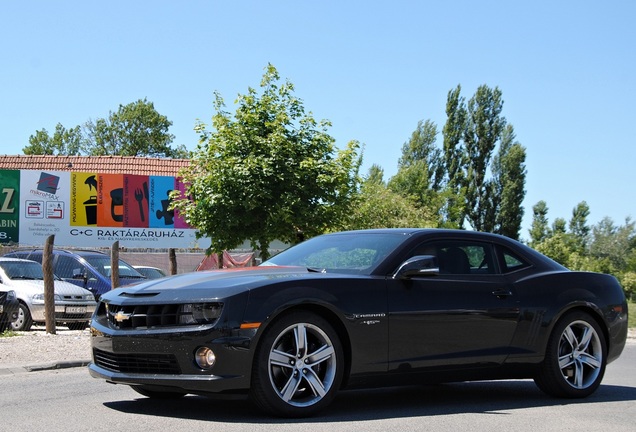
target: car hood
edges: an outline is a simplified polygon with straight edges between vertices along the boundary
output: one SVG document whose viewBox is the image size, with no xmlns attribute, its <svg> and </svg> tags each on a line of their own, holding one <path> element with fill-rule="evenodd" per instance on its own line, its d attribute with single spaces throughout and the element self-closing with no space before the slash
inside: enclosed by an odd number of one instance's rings
<svg viewBox="0 0 636 432">
<path fill-rule="evenodd" d="M 29 295 L 44 293 L 44 280 L 11 280 L 7 285 L 16 292 L 19 297 Z M 71 283 L 59 280 L 54 281 L 54 290 L 55 294 L 63 295 L 80 296 L 87 295 L 90 291 Z"/>
<path fill-rule="evenodd" d="M 320 275 L 320 273 L 310 272 L 304 267 L 286 267 L 264 266 L 235 269 L 202 271 L 182 274 L 159 279 L 150 280 L 134 285 L 130 285 L 113 290 L 101 297 L 106 300 L 116 297 L 139 298 L 147 298 L 153 296 L 158 301 L 160 297 L 165 301 L 169 297 L 173 298 L 177 295 L 181 298 L 197 297 L 203 299 L 218 299 L 225 298 L 241 292 L 278 281 L 310 277 L 310 275 Z"/>
</svg>

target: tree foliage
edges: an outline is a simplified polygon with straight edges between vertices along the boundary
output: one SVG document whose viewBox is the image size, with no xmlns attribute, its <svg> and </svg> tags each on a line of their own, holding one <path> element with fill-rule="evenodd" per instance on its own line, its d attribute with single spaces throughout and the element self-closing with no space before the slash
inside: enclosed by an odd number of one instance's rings
<svg viewBox="0 0 636 432">
<path fill-rule="evenodd" d="M 562 218 L 556 218 L 551 229 L 545 229 L 548 225 L 547 206 L 543 200 L 532 207 L 535 211 L 535 219 L 530 233 L 531 237 L 530 245 L 539 251 L 572 270 L 591 271 L 612 274 L 617 277 L 628 295 L 636 295 L 636 223 L 627 217 L 624 224 L 618 226 L 607 216 L 591 228 L 586 221 L 589 214 L 589 207 L 585 201 L 580 202 L 572 211 L 572 217 L 569 222 Z"/>
<path fill-rule="evenodd" d="M 217 253 L 223 250 L 235 248 L 245 240 L 249 240 L 254 248 L 260 251 L 262 258 L 267 258 L 269 244 L 275 239 L 292 243 L 296 242 L 299 234 L 309 237 L 344 226 L 351 211 L 352 200 L 359 186 L 358 172 L 361 161 L 359 142 L 351 141 L 344 150 L 337 151 L 334 140 L 327 132 L 330 123 L 324 120 L 317 122 L 310 113 L 306 113 L 302 101 L 294 95 L 294 85 L 288 81 L 281 83 L 277 70 L 269 64 L 260 82 L 260 93 L 250 87 L 246 94 L 238 96 L 236 112 L 232 117 L 226 110 L 222 97 L 217 92 L 214 104 L 216 112 L 212 119 L 213 131 L 200 123 L 197 127 L 200 137 L 200 142 L 189 167 L 183 174 L 187 196 L 176 200 L 175 205 L 188 222 L 211 240 L 211 251 Z"/>
<path fill-rule="evenodd" d="M 360 188 L 360 193 L 356 195 L 351 214 L 345 227 L 347 229 L 395 228 L 406 227 L 434 227 L 436 223 L 436 216 L 430 212 L 429 208 L 421 206 L 416 196 L 406 196 L 395 191 L 385 185 L 380 174 L 379 167 L 375 166 L 369 170 L 369 175 Z"/>
<path fill-rule="evenodd" d="M 120 105 L 116 112 L 110 112 L 108 118 L 101 118 L 87 121 L 82 127 L 78 126 L 68 129 L 58 123 L 54 133 L 51 137 L 45 129 L 39 130 L 29 138 L 29 145 L 23 148 L 24 154 L 37 155 L 92 155 L 99 156 L 110 155 L 185 158 L 189 156 L 185 146 L 181 145 L 173 148 L 171 144 L 174 139 L 173 135 L 168 132 L 172 123 L 167 117 L 158 113 L 155 109 L 153 103 L 144 99 L 125 105 Z"/>
<path fill-rule="evenodd" d="M 522 205 L 525 195 L 525 180 L 526 176 L 525 159 L 526 155 L 524 147 L 516 141 L 513 126 L 507 125 L 502 134 L 499 150 L 492 162 L 492 176 L 489 199 L 491 203 L 492 216 L 495 222 L 493 231 L 511 238 L 518 239 L 521 228 L 522 219 L 525 212 Z"/>
<path fill-rule="evenodd" d="M 551 233 L 549 226 L 549 221 L 547 215 L 549 209 L 545 201 L 541 200 L 533 206 L 533 217 L 530 232 L 529 230 L 530 240 L 529 244 L 531 247 L 535 247 L 547 238 Z"/>
<path fill-rule="evenodd" d="M 29 145 L 23 148 L 24 155 L 80 155 L 83 144 L 83 138 L 80 125 L 70 129 L 66 129 L 62 124 L 58 123 L 52 136 L 51 137 L 46 129 L 39 130 L 33 135 L 29 136 Z"/>
<path fill-rule="evenodd" d="M 514 129 L 501 114 L 503 106 L 502 94 L 498 88 L 492 89 L 483 84 L 468 102 L 461 95 L 461 86 L 448 92 L 446 108 L 447 120 L 443 129 L 444 140 L 442 149 L 437 146 L 437 126 L 429 120 L 419 122 L 409 141 L 403 145 L 397 173 L 387 184 L 392 191 L 415 200 L 418 205 L 438 215 L 437 226 L 444 227 L 463 228 L 465 223 L 477 230 L 494 232 L 518 239 L 523 212 L 522 204 L 525 194 L 525 148 L 515 140 Z"/>
</svg>

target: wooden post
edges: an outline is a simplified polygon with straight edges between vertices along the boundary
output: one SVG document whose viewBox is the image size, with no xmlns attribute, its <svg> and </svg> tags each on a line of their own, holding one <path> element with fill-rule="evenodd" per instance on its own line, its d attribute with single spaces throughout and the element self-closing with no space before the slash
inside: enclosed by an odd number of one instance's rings
<svg viewBox="0 0 636 432">
<path fill-rule="evenodd" d="M 119 278 L 119 241 L 115 241 L 111 248 L 111 289 L 118 288 L 120 283 Z"/>
<path fill-rule="evenodd" d="M 55 305 L 54 279 L 53 264 L 53 255 L 52 255 L 54 240 L 54 235 L 50 235 L 45 242 L 42 260 L 42 266 L 44 278 L 44 296 L 45 318 L 45 323 L 46 333 L 51 334 L 56 334 Z"/>
<path fill-rule="evenodd" d="M 170 272 L 170 275 L 174 275 L 177 274 L 177 262 L 175 249 L 171 248 L 169 251 Z"/>
</svg>

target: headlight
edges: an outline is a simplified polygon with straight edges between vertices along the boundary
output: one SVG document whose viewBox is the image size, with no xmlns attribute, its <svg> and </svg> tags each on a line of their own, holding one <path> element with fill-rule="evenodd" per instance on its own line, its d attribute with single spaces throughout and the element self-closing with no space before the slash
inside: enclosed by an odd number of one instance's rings
<svg viewBox="0 0 636 432">
<path fill-rule="evenodd" d="M 178 314 L 179 316 L 179 324 L 186 325 L 211 323 L 218 319 L 222 310 L 222 303 L 196 303 L 194 304 L 185 304 L 180 306 Z"/>
<path fill-rule="evenodd" d="M 8 301 L 12 301 L 16 300 L 17 297 L 15 291 L 11 290 L 7 292 L 7 299 Z"/>
<path fill-rule="evenodd" d="M 40 301 L 44 301 L 44 293 L 37 293 L 39 294 L 35 294 L 31 297 L 32 299 L 33 300 Z M 54 301 L 61 301 L 62 299 L 60 295 L 55 294 L 54 297 Z"/>
</svg>

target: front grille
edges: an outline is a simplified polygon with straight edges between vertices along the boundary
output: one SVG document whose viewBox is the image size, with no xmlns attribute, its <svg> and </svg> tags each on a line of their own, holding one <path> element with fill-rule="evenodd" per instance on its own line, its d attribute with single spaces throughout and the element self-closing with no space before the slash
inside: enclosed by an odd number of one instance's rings
<svg viewBox="0 0 636 432">
<path fill-rule="evenodd" d="M 93 300 L 93 299 L 92 295 L 60 295 L 63 300 L 68 301 L 80 301 Z"/>
<path fill-rule="evenodd" d="M 210 324 L 215 323 L 222 311 L 223 303 L 216 302 L 212 303 L 179 304 L 125 305 L 107 304 L 102 302 L 98 306 L 95 316 L 98 320 L 112 328 L 124 330 L 137 329 L 148 329 L 172 326 L 186 326 Z"/>
<path fill-rule="evenodd" d="M 93 355 L 94 363 L 103 368 L 114 372 L 146 374 L 180 374 L 181 370 L 174 355 L 168 354 L 118 354 L 107 352 L 97 349 L 93 349 Z"/>
<path fill-rule="evenodd" d="M 107 318 L 109 323 L 113 328 L 122 329 L 148 328 L 156 326 L 171 326 L 178 325 L 180 316 L 179 312 L 180 308 L 179 304 L 156 305 L 142 305 L 128 306 L 112 305 L 107 306 Z"/>
</svg>

